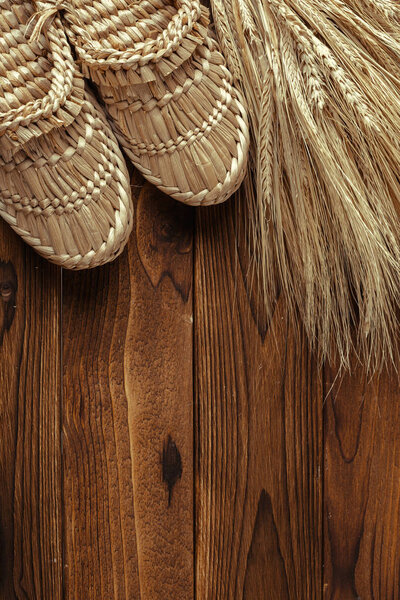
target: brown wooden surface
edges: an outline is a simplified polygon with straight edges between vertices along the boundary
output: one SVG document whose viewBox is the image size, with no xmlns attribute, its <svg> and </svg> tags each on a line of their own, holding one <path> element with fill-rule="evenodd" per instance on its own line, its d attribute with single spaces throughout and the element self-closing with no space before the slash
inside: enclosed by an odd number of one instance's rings
<svg viewBox="0 0 400 600">
<path fill-rule="evenodd" d="M 134 180 L 137 199 L 134 231 L 128 249 L 118 262 L 90 273 L 64 274 L 64 398 L 63 407 L 66 598 L 73 600 L 86 597 L 110 599 L 151 598 L 191 598 L 193 594 L 193 404 L 192 377 L 192 211 L 155 192 L 149 184 L 142 188 L 142 179 Z"/>
<path fill-rule="evenodd" d="M 197 589 L 199 598 L 256 599 L 321 598 L 322 500 L 321 478 L 322 462 L 322 387 L 315 364 L 309 355 L 304 340 L 295 335 L 288 325 L 285 307 L 279 300 L 271 323 L 267 322 L 249 284 L 247 254 L 236 240 L 244 207 L 234 210 L 233 203 L 213 210 L 205 210 L 198 214 L 196 257 L 196 312 L 197 448 L 196 509 Z"/>
<path fill-rule="evenodd" d="M 336 378 L 330 369 L 326 369 L 325 376 L 326 398 L 325 415 L 325 563 L 324 584 L 325 598 L 330 600 L 365 599 L 380 599 L 397 600 L 400 596 L 400 392 L 396 374 L 389 377 L 385 374 L 370 381 L 357 369 L 342 379 Z"/>
<path fill-rule="evenodd" d="M 62 598 L 61 488 L 60 389 L 60 323 L 61 275 L 58 269 L 48 264 L 27 248 L 4 223 L 0 221 L 0 484 L 0 598 L 7 600 L 18 598 L 45 598 L 57 600 Z"/>
<path fill-rule="evenodd" d="M 339 378 L 334 367 L 320 369 L 308 351 L 304 336 L 291 328 L 283 300 L 279 298 L 271 323 L 265 317 L 242 240 L 247 211 L 235 201 L 220 207 L 195 210 L 174 203 L 137 177 L 133 181 L 136 209 L 135 228 L 127 250 L 115 263 L 90 272 L 62 274 L 26 248 L 3 223 L 0 230 L 0 600 L 192 600 L 301 600 L 328 599 L 396 600 L 400 599 L 400 391 L 394 370 L 370 381 L 358 370 Z"/>
</svg>

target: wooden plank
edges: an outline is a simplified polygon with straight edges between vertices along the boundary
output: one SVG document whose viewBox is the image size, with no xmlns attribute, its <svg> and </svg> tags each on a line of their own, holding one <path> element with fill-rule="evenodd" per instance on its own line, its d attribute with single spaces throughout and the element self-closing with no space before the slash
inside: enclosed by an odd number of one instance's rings
<svg viewBox="0 0 400 600">
<path fill-rule="evenodd" d="M 324 598 L 345 600 L 359 598 L 363 600 L 384 599 L 396 599 L 400 597 L 400 393 L 397 373 L 392 369 L 369 381 L 359 368 L 353 368 L 353 372 L 337 379 L 335 369 L 326 369 L 325 382 L 327 398 L 325 406 L 325 547 Z"/>
<path fill-rule="evenodd" d="M 322 595 L 322 388 L 315 363 L 310 356 L 303 336 L 298 337 L 290 327 L 284 303 L 279 299 L 271 324 L 264 316 L 260 299 L 248 276 L 250 271 L 243 236 L 246 207 L 232 201 L 220 207 L 200 210 L 197 214 L 195 280 L 196 451 L 196 590 L 198 599 L 295 600 L 317 598 Z"/>
<path fill-rule="evenodd" d="M 64 534 L 65 552 L 65 597 L 69 599 L 86 598 L 138 598 L 137 553 L 135 531 L 131 456 L 129 444 L 128 412 L 124 381 L 123 347 L 126 334 L 126 324 L 130 301 L 129 272 L 128 260 L 125 254 L 119 262 L 89 272 L 75 273 L 64 272 L 63 281 L 63 483 L 65 526 Z"/>
<path fill-rule="evenodd" d="M 60 395 L 60 304 L 61 274 L 59 269 L 48 264 L 22 243 L 5 223 L 0 222 L 0 479 L 1 483 L 0 506 L 0 600 L 27 598 L 46 600 L 57 600 L 62 598 L 61 482 Z"/>
<path fill-rule="evenodd" d="M 66 599 L 155 599 L 160 598 L 188 599 L 193 597 L 193 404 L 192 377 L 192 237 L 193 231 L 192 210 L 173 202 L 136 177 L 133 182 L 137 195 L 135 225 L 128 250 L 116 263 L 90 273 L 64 274 L 64 489 L 65 521 Z"/>
<path fill-rule="evenodd" d="M 125 349 L 125 368 L 127 393 L 129 398 L 135 505 L 140 552 L 139 567 L 142 598 L 151 600 L 160 598 L 189 599 L 193 597 L 194 574 L 193 521 L 193 386 L 192 381 L 193 359 L 193 311 L 192 294 L 193 272 L 193 210 L 158 193 L 147 183 L 139 195 L 136 214 L 136 243 L 130 246 L 132 298 Z"/>
</svg>

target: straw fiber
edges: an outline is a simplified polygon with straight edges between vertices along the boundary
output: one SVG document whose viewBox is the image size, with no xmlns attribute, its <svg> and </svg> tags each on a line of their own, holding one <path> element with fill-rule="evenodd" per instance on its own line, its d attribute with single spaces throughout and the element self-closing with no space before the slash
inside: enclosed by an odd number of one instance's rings
<svg viewBox="0 0 400 600">
<path fill-rule="evenodd" d="M 113 259 L 122 249 L 130 232 L 132 221 L 132 209 L 127 171 L 115 138 L 102 110 L 92 95 L 85 90 L 83 78 L 75 66 L 70 47 L 59 16 L 55 17 L 46 29 L 46 34 L 30 40 L 26 37 L 27 24 L 35 9 L 31 2 L 0 0 L 0 189 L 0 214 L 24 240 L 49 260 L 65 267 L 78 269 L 93 267 Z"/>
<path fill-rule="evenodd" d="M 246 115 L 240 95 L 232 85 L 232 78 L 215 41 L 210 38 L 208 30 L 208 10 L 196 1 L 182 0 L 173 3 L 155 0 L 133 3 L 121 0 L 108 2 L 74 0 L 69 4 L 75 9 L 63 12 L 67 33 L 76 50 L 77 58 L 83 72 L 96 83 L 119 141 L 133 163 L 149 181 L 177 200 L 194 205 L 219 203 L 229 197 L 241 183 L 245 172 L 249 137 Z"/>
<path fill-rule="evenodd" d="M 261 267 L 267 309 L 272 316 L 278 294 L 285 296 L 295 321 L 300 319 L 321 359 L 338 354 L 341 364 L 348 366 L 354 349 L 364 365 L 374 370 L 395 357 L 399 336 L 398 310 L 400 305 L 400 179 L 400 11 L 398 1 L 388 0 L 211 0 L 217 31 L 230 67 L 248 100 L 252 135 L 252 168 L 246 192 L 251 216 L 251 235 L 255 268 Z"/>
</svg>

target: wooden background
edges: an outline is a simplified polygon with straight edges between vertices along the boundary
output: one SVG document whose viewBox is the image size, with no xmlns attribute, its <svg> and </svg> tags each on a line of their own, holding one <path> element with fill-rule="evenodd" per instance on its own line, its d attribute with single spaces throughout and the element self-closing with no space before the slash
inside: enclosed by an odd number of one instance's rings
<svg viewBox="0 0 400 600">
<path fill-rule="evenodd" d="M 359 370 L 339 378 L 334 367 L 321 369 L 309 353 L 305 339 L 291 328 L 282 298 L 278 299 L 272 323 L 265 320 L 256 289 L 250 283 L 249 266 L 241 238 L 246 211 L 237 201 L 197 211 L 170 201 L 136 175 L 132 182 L 136 208 L 135 228 L 127 250 L 115 263 L 91 272 L 69 273 L 47 264 L 22 243 L 4 223 L 0 228 L 0 599 L 57 600 L 219 600 L 400 599 L 400 393 L 396 371 L 368 381 Z"/>
</svg>

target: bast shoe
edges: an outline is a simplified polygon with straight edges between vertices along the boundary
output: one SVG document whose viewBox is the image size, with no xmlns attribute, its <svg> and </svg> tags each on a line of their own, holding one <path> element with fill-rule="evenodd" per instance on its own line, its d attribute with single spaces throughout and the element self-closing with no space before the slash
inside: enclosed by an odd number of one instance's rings
<svg viewBox="0 0 400 600">
<path fill-rule="evenodd" d="M 83 78 L 76 67 L 58 14 L 46 30 L 46 35 L 39 35 L 37 40 L 29 40 L 29 21 L 35 11 L 32 2 L 0 0 L 0 214 L 22 238 L 40 254 L 52 262 L 73 269 L 91 268 L 112 260 L 122 251 L 132 227 L 132 207 L 128 173 L 116 140 L 103 111 L 91 93 L 86 90 Z"/>
<path fill-rule="evenodd" d="M 135 2 L 120 0 L 72 0 L 62 14 L 67 34 L 76 51 L 77 60 L 85 76 L 90 77 L 97 86 L 119 142 L 133 163 L 147 179 L 173 198 L 192 205 L 216 204 L 226 200 L 239 186 L 245 173 L 249 140 L 247 118 L 239 92 L 232 86 L 232 78 L 215 41 L 210 37 L 208 27 L 208 10 L 196 0 L 142 0 Z M 53 15 L 49 2 L 36 2 L 43 27 Z"/>
</svg>

